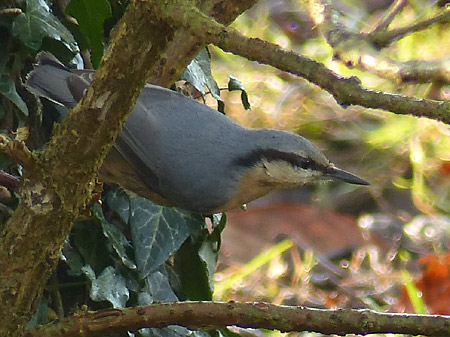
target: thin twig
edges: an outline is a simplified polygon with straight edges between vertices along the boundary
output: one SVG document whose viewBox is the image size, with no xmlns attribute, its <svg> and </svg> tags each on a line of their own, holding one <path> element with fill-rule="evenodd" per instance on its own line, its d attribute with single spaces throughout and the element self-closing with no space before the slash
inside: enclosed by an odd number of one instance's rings
<svg viewBox="0 0 450 337">
<path fill-rule="evenodd" d="M 409 26 L 399 28 L 387 31 L 377 31 L 369 34 L 369 38 L 379 49 L 387 47 L 390 44 L 403 37 L 409 34 L 420 31 L 426 29 L 432 25 L 437 23 L 442 24 L 450 22 L 450 9 L 446 8 L 445 12 L 431 18 L 423 20 Z"/>
<path fill-rule="evenodd" d="M 36 163 L 34 158 L 31 152 L 26 145 L 22 139 L 20 139 L 20 136 L 13 139 L 4 134 L 0 134 L 0 151 L 4 153 L 10 157 L 10 158 L 19 163 L 24 167 L 34 167 Z"/>
<path fill-rule="evenodd" d="M 405 0 L 395 0 L 386 11 L 384 15 L 379 21 L 375 27 L 373 28 L 369 34 L 372 34 L 381 31 L 386 30 L 400 11 L 402 10 L 405 5 L 407 1 Z"/>
</svg>

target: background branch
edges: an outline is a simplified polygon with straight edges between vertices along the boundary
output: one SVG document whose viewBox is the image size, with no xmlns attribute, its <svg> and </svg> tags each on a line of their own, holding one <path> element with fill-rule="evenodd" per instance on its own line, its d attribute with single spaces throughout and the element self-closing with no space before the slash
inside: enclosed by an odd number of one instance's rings
<svg viewBox="0 0 450 337">
<path fill-rule="evenodd" d="M 399 62 L 392 59 L 381 54 L 378 48 L 394 38 L 391 34 L 389 38 L 382 38 L 382 36 L 387 36 L 389 32 L 378 32 L 378 37 L 373 40 L 370 35 L 352 31 L 340 22 L 340 13 L 333 9 L 330 1 L 314 0 L 307 1 L 310 15 L 316 24 L 319 26 L 327 41 L 334 51 L 334 57 L 349 67 L 354 67 L 371 72 L 383 78 L 388 79 L 397 83 L 418 83 L 437 81 L 450 82 L 450 78 L 448 70 L 450 60 L 434 61 L 426 61 L 414 60 L 406 62 Z M 396 39 L 415 30 L 426 28 L 430 23 L 438 21 L 442 22 L 450 19 L 450 14 L 447 12 L 437 19 L 424 22 L 419 26 L 410 26 L 396 32 Z M 378 42 L 373 42 L 378 38 Z"/>
<path fill-rule="evenodd" d="M 395 0 L 386 11 L 382 18 L 380 20 L 377 24 L 377 26 L 372 30 L 370 34 L 372 34 L 387 29 L 388 27 L 395 18 L 399 12 L 403 9 L 407 2 L 406 0 Z"/>
<path fill-rule="evenodd" d="M 450 22 L 450 9 L 446 8 L 443 13 L 431 18 L 423 20 L 411 25 L 386 31 L 377 31 L 369 34 L 369 38 L 377 47 L 381 49 L 386 47 L 397 40 L 409 34 L 423 30 L 428 28 L 434 24 L 444 24 Z"/>
<path fill-rule="evenodd" d="M 186 30 L 177 30 L 174 35 L 172 41 L 168 41 L 167 58 L 159 64 L 154 72 L 148 80 L 152 83 L 167 86 L 174 77 L 176 78 L 182 74 L 191 60 L 207 45 L 207 42 L 200 43 L 198 39 L 192 39 Z M 198 8 L 194 7 L 196 11 L 204 13 L 222 24 L 227 25 L 231 23 L 242 13 L 254 5 L 258 0 L 247 0 L 243 1 L 233 0 L 228 1 L 224 0 L 214 2 L 214 4 L 208 0 L 202 0 Z M 159 15 L 165 15 L 163 10 Z M 196 16 L 191 18 L 196 21 Z M 168 22 L 172 21 L 168 18 Z"/>
</svg>

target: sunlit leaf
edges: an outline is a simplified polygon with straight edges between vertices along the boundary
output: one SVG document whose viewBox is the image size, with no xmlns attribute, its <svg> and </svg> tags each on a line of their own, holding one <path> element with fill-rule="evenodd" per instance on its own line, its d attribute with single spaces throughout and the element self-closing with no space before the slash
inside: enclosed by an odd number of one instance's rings
<svg viewBox="0 0 450 337">
<path fill-rule="evenodd" d="M 413 281 L 411 276 L 408 271 L 404 270 L 401 270 L 404 282 L 405 282 L 405 287 L 410 300 L 416 314 L 427 314 L 428 312 L 426 308 L 426 306 L 422 298 L 421 292 L 418 290 Z"/>
<path fill-rule="evenodd" d="M 229 75 L 228 90 L 231 91 L 240 90 L 241 92 L 241 100 L 243 105 L 246 110 L 249 110 L 251 107 L 248 99 L 248 95 L 242 82 L 232 75 Z"/>
<path fill-rule="evenodd" d="M 208 50 L 206 48 L 201 51 L 193 61 L 188 65 L 186 70 L 181 77 L 183 79 L 187 81 L 192 84 L 195 88 L 203 94 L 205 94 L 205 85 L 209 89 L 211 94 L 214 98 L 220 102 L 223 100 L 220 97 L 220 91 L 216 81 L 213 77 L 211 71 L 211 58 Z"/>
</svg>

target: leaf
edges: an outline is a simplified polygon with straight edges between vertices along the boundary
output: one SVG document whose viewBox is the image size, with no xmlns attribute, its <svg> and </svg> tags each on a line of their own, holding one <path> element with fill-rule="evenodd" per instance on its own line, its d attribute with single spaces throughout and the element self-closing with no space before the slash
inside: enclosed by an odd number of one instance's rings
<svg viewBox="0 0 450 337">
<path fill-rule="evenodd" d="M 7 45 L 7 41 L 5 40 L 0 39 L 0 75 L 1 75 L 7 72 L 6 65 L 8 61 L 9 57 L 9 52 L 10 52 Z"/>
<path fill-rule="evenodd" d="M 212 277 L 215 269 L 217 254 L 211 251 L 212 246 L 210 241 L 199 242 L 193 243 L 192 240 L 187 240 L 177 252 L 175 256 L 175 263 L 174 267 L 181 281 L 183 295 L 190 300 L 212 300 L 212 294 L 213 290 L 212 281 Z M 212 269 L 212 275 L 210 272 Z"/>
<path fill-rule="evenodd" d="M 229 75 L 228 89 L 230 92 L 233 91 L 240 90 L 241 92 L 241 100 L 244 107 L 247 110 L 251 109 L 251 107 L 248 99 L 248 95 L 242 83 L 237 78 L 232 75 Z"/>
<path fill-rule="evenodd" d="M 131 245 L 123 233 L 114 225 L 110 223 L 105 219 L 101 206 L 97 203 L 92 207 L 93 215 L 102 223 L 103 233 L 109 241 L 124 265 L 130 269 L 134 271 L 137 267 L 132 258 L 129 257 L 129 252 L 133 251 Z"/>
<path fill-rule="evenodd" d="M 18 94 L 13 80 L 7 76 L 1 76 L 0 79 L 0 94 L 4 95 L 7 98 L 11 101 L 27 116 L 28 116 L 28 109 L 25 103 L 22 99 Z"/>
<path fill-rule="evenodd" d="M 17 16 L 12 25 L 12 34 L 17 37 L 28 47 L 36 51 L 40 49 L 43 37 L 49 37 L 53 39 L 61 41 L 73 52 L 78 52 L 78 48 L 72 35 L 66 27 L 52 14 L 50 12 L 48 5 L 42 0 L 27 0 L 26 11 Z"/>
<path fill-rule="evenodd" d="M 206 270 L 208 278 L 209 286 L 208 293 L 209 291 L 212 300 L 212 294 L 214 290 L 214 279 L 213 279 L 216 268 L 217 261 L 218 255 L 218 251 L 216 243 L 210 240 L 209 236 L 208 240 L 204 241 L 199 250 L 199 256 Z"/>
<path fill-rule="evenodd" d="M 146 282 L 146 291 L 139 294 L 139 305 L 148 305 L 154 302 L 159 302 L 166 303 L 178 301 L 178 299 L 174 292 L 168 279 L 164 274 L 159 271 L 156 271 L 147 277 Z M 203 334 L 198 334 L 180 326 L 170 326 L 163 328 L 147 328 L 139 330 L 140 335 L 144 336 L 153 337 L 192 337 L 194 333 L 197 337 L 210 337 Z"/>
<path fill-rule="evenodd" d="M 48 323 L 48 313 L 49 309 L 48 304 L 48 300 L 44 297 L 42 297 L 40 301 L 37 309 L 35 313 L 27 325 L 26 328 L 28 330 L 34 329 L 35 327 L 39 325 L 43 325 Z"/>
<path fill-rule="evenodd" d="M 135 257 L 139 272 L 142 278 L 149 275 L 158 268 L 177 250 L 190 234 L 204 227 L 204 222 L 202 217 L 195 216 L 179 211 L 174 208 L 169 208 L 157 205 L 143 198 L 137 197 L 133 197 L 130 201 L 131 211 L 130 222 L 132 241 L 135 251 Z"/>
<path fill-rule="evenodd" d="M 217 251 L 219 251 L 221 246 L 221 234 L 223 230 L 224 230 L 226 225 L 227 219 L 226 213 L 217 213 L 219 214 L 214 214 L 211 218 L 212 223 L 213 227 L 213 230 L 210 236 L 211 243 L 212 242 L 218 243 L 217 244 Z"/>
<path fill-rule="evenodd" d="M 65 262 L 69 266 L 68 275 L 73 276 L 80 276 L 82 273 L 82 269 L 84 265 L 84 264 L 83 260 L 78 252 L 72 247 L 71 247 L 67 244 L 65 244 L 62 251 L 61 256 L 61 260 Z"/>
<path fill-rule="evenodd" d="M 152 297 L 152 302 L 159 302 L 166 303 L 178 301 L 178 299 L 173 290 L 166 276 L 159 271 L 157 271 L 149 275 L 146 279 L 147 293 Z"/>
<path fill-rule="evenodd" d="M 105 202 L 111 210 L 118 214 L 124 223 L 128 224 L 130 219 L 130 198 L 124 190 L 119 187 L 113 187 L 108 189 L 106 193 L 104 193 L 105 198 Z"/>
<path fill-rule="evenodd" d="M 416 314 L 426 314 L 429 312 L 428 311 L 425 304 L 421 294 L 423 294 L 418 289 L 414 283 L 411 276 L 407 270 L 403 269 L 402 268 L 401 272 L 407 293 L 411 302 L 413 307 Z"/>
<path fill-rule="evenodd" d="M 220 102 L 223 102 L 220 96 L 220 90 L 215 80 L 212 75 L 211 70 L 211 60 L 209 52 L 207 48 L 204 48 L 188 66 L 186 70 L 180 78 L 187 81 L 190 83 L 199 91 L 204 95 L 205 91 L 204 87 L 206 85 L 214 98 Z"/>
<path fill-rule="evenodd" d="M 96 273 L 100 273 L 105 268 L 113 263 L 110 255 L 110 251 L 108 250 L 109 244 L 103 233 L 101 226 L 99 226 L 99 222 L 94 220 L 87 220 L 85 221 L 79 221 L 75 223 L 72 236 L 73 236 L 73 246 L 77 248 L 84 261 L 84 264 L 89 265 Z"/>
<path fill-rule="evenodd" d="M 103 55 L 104 49 L 103 39 L 104 31 L 104 24 L 105 20 L 111 17 L 112 13 L 109 2 L 105 0 L 71 0 L 65 11 L 67 14 L 76 18 L 78 22 L 80 30 L 88 42 L 90 50 L 92 48 L 92 62 L 95 68 L 98 68 Z"/>
<path fill-rule="evenodd" d="M 150 328 L 140 329 L 139 332 L 140 336 L 147 337 L 196 337 L 197 333 L 189 330 L 187 328 L 180 326 L 171 325 L 171 326 L 163 328 Z"/>
<path fill-rule="evenodd" d="M 95 272 L 88 266 L 84 266 L 83 271 L 92 282 L 90 294 L 91 299 L 95 301 L 107 301 L 111 303 L 114 308 L 124 308 L 129 298 L 129 292 L 126 286 L 126 280 L 122 274 L 118 270 L 111 266 L 106 267 L 97 279 L 95 276 Z"/>
</svg>

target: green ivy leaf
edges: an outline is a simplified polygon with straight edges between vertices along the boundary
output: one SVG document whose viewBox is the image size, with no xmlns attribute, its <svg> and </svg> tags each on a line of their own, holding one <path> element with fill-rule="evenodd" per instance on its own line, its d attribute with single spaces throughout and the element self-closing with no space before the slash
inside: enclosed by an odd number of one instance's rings
<svg viewBox="0 0 450 337">
<path fill-rule="evenodd" d="M 80 30 L 88 42 L 89 47 L 92 51 L 92 62 L 95 68 L 98 68 L 103 55 L 104 49 L 103 39 L 104 31 L 104 24 L 105 20 L 111 17 L 112 13 L 109 2 L 105 0 L 71 0 L 65 10 L 67 14 L 76 18 L 78 22 Z"/>
<path fill-rule="evenodd" d="M 150 304 L 154 302 L 159 302 L 166 303 L 178 301 L 178 299 L 171 286 L 168 279 L 164 274 L 159 271 L 157 271 L 147 276 L 146 281 L 147 292 L 151 297 L 151 303 L 140 303 L 140 305 L 146 305 Z"/>
<path fill-rule="evenodd" d="M 212 276 L 213 276 L 217 259 L 217 251 L 213 248 L 213 244 L 208 240 L 193 243 L 191 238 L 185 242 L 177 252 L 175 256 L 175 263 L 174 267 L 181 281 L 181 289 L 185 297 L 190 300 L 212 300 L 213 287 L 212 282 Z"/>
<path fill-rule="evenodd" d="M 30 330 L 35 328 L 35 327 L 39 325 L 43 325 L 48 323 L 48 313 L 49 309 L 48 304 L 48 300 L 44 297 L 42 297 L 40 301 L 37 309 L 36 312 L 28 323 L 26 327 L 27 330 Z"/>
<path fill-rule="evenodd" d="M 114 308 L 124 308 L 129 298 L 129 291 L 126 285 L 126 279 L 117 269 L 111 266 L 106 267 L 98 277 L 95 276 L 95 272 L 87 264 L 82 270 L 91 281 L 91 287 L 90 296 L 93 301 L 107 301 L 111 303 Z"/>
<path fill-rule="evenodd" d="M 61 255 L 61 260 L 62 260 L 68 265 L 69 269 L 67 272 L 69 276 L 78 276 L 82 275 L 82 269 L 84 265 L 84 264 L 83 260 L 81 256 L 76 250 L 76 249 L 66 244 L 63 248 Z"/>
<path fill-rule="evenodd" d="M 18 94 L 13 80 L 7 76 L 1 76 L 0 79 L 0 94 L 4 95 L 7 98 L 11 101 L 27 116 L 28 116 L 28 109 L 25 103 L 22 99 Z"/>
<path fill-rule="evenodd" d="M 7 41 L 5 40 L 0 40 L 0 75 L 5 73 L 7 72 L 6 65 L 8 61 L 10 52 L 7 45 Z"/>
<path fill-rule="evenodd" d="M 90 266 L 97 274 L 113 263 L 111 256 L 108 242 L 103 233 L 102 228 L 97 220 L 86 220 L 84 221 L 79 221 L 75 223 L 72 233 L 73 241 L 73 245 L 78 251 L 83 259 L 85 265 Z"/>
<path fill-rule="evenodd" d="M 169 208 L 157 205 L 143 198 L 138 197 L 134 197 L 130 199 L 131 213 L 130 221 L 132 241 L 135 251 L 135 257 L 139 272 L 142 277 L 146 277 L 158 268 L 176 251 L 192 232 L 204 227 L 204 222 L 203 218 L 185 213 L 174 208 Z"/>
<path fill-rule="evenodd" d="M 132 270 L 136 270 L 137 268 L 132 258 L 129 257 L 129 252 L 133 251 L 131 245 L 125 236 L 117 227 L 106 220 L 103 214 L 102 207 L 98 204 L 94 204 L 93 208 L 92 206 L 93 215 L 101 222 L 104 234 L 111 244 L 113 248 L 125 266 Z"/>
<path fill-rule="evenodd" d="M 49 37 L 53 39 L 61 41 L 73 52 L 77 52 L 78 48 L 72 35 L 66 27 L 51 13 L 49 8 L 45 1 L 41 0 L 26 0 L 26 11 L 17 16 L 12 25 L 12 31 L 13 35 L 20 39 L 26 46 L 36 51 L 40 49 L 43 37 Z"/>
<path fill-rule="evenodd" d="M 106 193 L 103 194 L 105 198 L 105 204 L 118 215 L 124 223 L 128 224 L 130 220 L 130 198 L 128 194 L 122 189 L 118 187 L 112 187 L 107 189 Z"/>
</svg>

